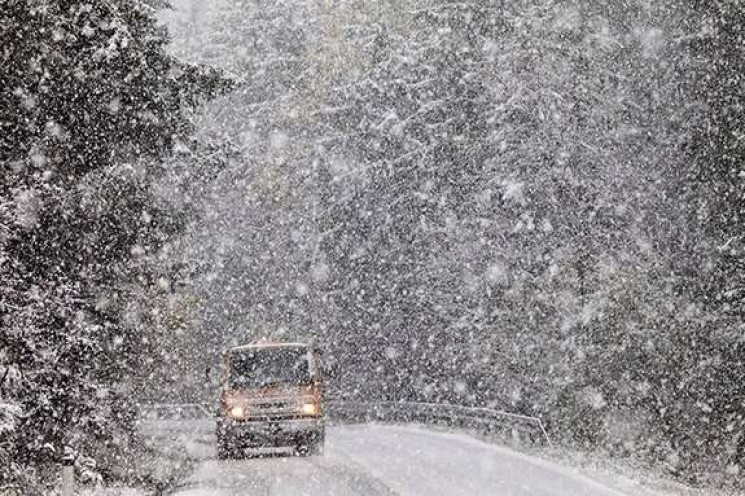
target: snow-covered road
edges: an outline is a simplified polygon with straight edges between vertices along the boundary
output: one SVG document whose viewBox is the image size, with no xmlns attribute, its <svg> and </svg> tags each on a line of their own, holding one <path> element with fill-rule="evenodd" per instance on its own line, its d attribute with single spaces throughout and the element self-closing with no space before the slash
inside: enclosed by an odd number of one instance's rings
<svg viewBox="0 0 745 496">
<path fill-rule="evenodd" d="M 203 458 L 176 494 L 183 496 L 274 495 L 370 495 L 475 496 L 480 495 L 523 496 L 631 496 L 605 486 L 574 471 L 460 434 L 438 432 L 416 427 L 369 425 L 334 427 L 328 428 L 325 456 L 316 457 L 280 457 L 219 461 L 214 457 L 214 445 L 208 443 L 199 454 Z"/>
</svg>

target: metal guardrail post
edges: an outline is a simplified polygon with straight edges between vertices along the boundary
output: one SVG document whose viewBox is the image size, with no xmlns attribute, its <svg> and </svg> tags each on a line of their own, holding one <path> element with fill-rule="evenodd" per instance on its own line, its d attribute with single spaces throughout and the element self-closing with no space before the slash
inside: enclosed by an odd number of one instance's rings
<svg viewBox="0 0 745 496">
<path fill-rule="evenodd" d="M 537 419 L 541 430 L 544 436 L 549 447 L 553 449 L 553 444 L 547 432 L 543 423 L 540 419 Z"/>
<path fill-rule="evenodd" d="M 62 469 L 62 483 L 61 492 L 62 496 L 74 496 L 75 486 L 74 470 L 74 466 L 70 463 L 66 463 Z"/>
</svg>

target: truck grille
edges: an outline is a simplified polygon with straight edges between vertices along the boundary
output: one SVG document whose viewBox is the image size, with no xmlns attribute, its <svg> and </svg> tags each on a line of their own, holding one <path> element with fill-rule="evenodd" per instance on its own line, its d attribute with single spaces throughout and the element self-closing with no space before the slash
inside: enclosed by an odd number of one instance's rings
<svg viewBox="0 0 745 496">
<path fill-rule="evenodd" d="M 259 420 L 288 419 L 297 418 L 301 416 L 299 409 L 300 404 L 298 401 L 278 400 L 272 400 L 274 401 L 259 402 L 248 404 L 248 416 L 246 420 Z"/>
</svg>

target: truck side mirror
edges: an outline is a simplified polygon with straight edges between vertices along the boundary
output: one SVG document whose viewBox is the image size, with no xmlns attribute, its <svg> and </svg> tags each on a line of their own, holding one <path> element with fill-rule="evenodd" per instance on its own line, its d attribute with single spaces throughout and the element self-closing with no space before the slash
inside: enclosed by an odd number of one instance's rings
<svg viewBox="0 0 745 496">
<path fill-rule="evenodd" d="M 331 358 L 324 363 L 323 370 L 325 377 L 329 379 L 333 379 L 337 377 L 339 372 L 339 364 L 335 359 Z"/>
</svg>

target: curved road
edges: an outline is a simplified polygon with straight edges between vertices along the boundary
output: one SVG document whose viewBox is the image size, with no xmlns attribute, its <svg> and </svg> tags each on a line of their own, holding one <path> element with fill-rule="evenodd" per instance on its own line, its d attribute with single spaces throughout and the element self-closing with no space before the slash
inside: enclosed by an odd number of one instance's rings
<svg viewBox="0 0 745 496">
<path fill-rule="evenodd" d="M 214 438 L 204 438 L 201 451 L 198 443 L 192 444 L 190 451 L 201 458 L 195 470 L 175 494 L 182 496 L 231 496 L 246 495 L 331 496 L 335 495 L 468 496 L 488 495 L 511 496 L 629 496 L 571 470 L 460 434 L 444 433 L 416 427 L 369 425 L 328 428 L 324 456 L 303 458 L 290 456 L 219 461 L 214 456 Z"/>
</svg>

